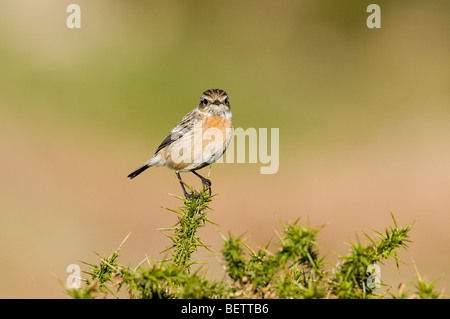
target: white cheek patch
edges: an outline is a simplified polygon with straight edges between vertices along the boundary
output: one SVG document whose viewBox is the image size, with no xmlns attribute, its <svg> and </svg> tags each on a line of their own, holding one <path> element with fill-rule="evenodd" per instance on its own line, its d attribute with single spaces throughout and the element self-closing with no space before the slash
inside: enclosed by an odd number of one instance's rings
<svg viewBox="0 0 450 319">
<path fill-rule="evenodd" d="M 224 116 L 222 117 L 227 120 L 231 120 L 232 118 L 232 112 L 231 111 L 225 112 Z"/>
</svg>

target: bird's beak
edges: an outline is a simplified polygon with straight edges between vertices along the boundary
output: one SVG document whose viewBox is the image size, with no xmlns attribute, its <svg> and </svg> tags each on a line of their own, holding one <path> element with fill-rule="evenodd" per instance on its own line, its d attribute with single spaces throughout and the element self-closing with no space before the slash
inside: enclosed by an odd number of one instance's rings
<svg viewBox="0 0 450 319">
<path fill-rule="evenodd" d="M 213 104 L 218 105 L 222 104 L 221 103 L 219 100 L 215 100 L 213 103 Z"/>
</svg>

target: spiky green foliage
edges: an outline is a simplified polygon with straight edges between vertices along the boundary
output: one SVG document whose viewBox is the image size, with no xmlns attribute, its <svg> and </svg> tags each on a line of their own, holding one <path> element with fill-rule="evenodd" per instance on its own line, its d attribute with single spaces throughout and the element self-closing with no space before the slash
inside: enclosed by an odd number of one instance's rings
<svg viewBox="0 0 450 319">
<path fill-rule="evenodd" d="M 246 245 L 242 236 L 231 235 L 223 236 L 224 245 L 220 252 L 225 270 L 224 278 L 220 281 L 208 279 L 206 271 L 199 269 L 192 271 L 191 266 L 196 262 L 193 255 L 198 248 L 210 248 L 198 237 L 198 229 L 213 223 L 207 216 L 212 198 L 204 188 L 201 192 L 193 191 L 192 199 L 180 198 L 184 203 L 178 210 L 167 209 L 177 215 L 177 221 L 174 226 L 162 230 L 172 243 L 166 250 L 171 257 L 152 264 L 147 258 L 134 269 L 116 262 L 124 242 L 108 257 L 99 256 L 99 264 L 85 263 L 91 269 L 85 272 L 90 278 L 85 280 L 85 286 L 74 290 L 66 287 L 67 293 L 74 298 L 118 297 L 123 294 L 129 298 L 150 298 L 154 299 L 171 298 L 350 298 L 442 298 L 442 293 L 435 292 L 434 281 L 427 284 L 416 270 L 417 278 L 416 291 L 411 293 L 403 284 L 396 295 L 390 292 L 379 293 L 380 288 L 368 280 L 375 275 L 369 271 L 388 259 L 393 258 L 399 268 L 398 249 L 406 249 L 412 224 L 400 228 L 392 215 L 394 225 L 387 228 L 384 233 L 375 230 L 376 238 L 365 235 L 370 244 L 364 244 L 357 240 L 349 245 L 350 251 L 347 255 L 339 256 L 338 263 L 328 268 L 319 250 L 317 239 L 321 227 L 313 228 L 308 223 L 301 225 L 298 220 L 292 223 L 281 223 L 283 231 L 279 236 L 274 248 L 270 249 L 271 243 L 266 244 L 256 251 Z"/>
<path fill-rule="evenodd" d="M 160 230 L 167 231 L 171 231 L 174 233 L 168 236 L 172 241 L 172 246 L 166 248 L 174 254 L 171 260 L 173 264 L 182 269 L 189 269 L 194 262 L 192 262 L 192 255 L 197 249 L 197 247 L 203 247 L 209 250 L 208 246 L 204 244 L 197 234 L 198 229 L 205 226 L 206 223 L 215 224 L 206 216 L 209 209 L 208 204 L 211 200 L 211 197 L 205 189 L 203 192 L 198 192 L 194 191 L 191 199 L 177 197 L 185 201 L 180 210 L 176 210 L 168 208 L 168 210 L 177 214 L 178 222 L 171 228 L 165 228 Z"/>
<path fill-rule="evenodd" d="M 362 245 L 359 240 L 350 244 L 351 252 L 349 255 L 340 257 L 340 263 L 336 268 L 336 272 L 332 279 L 332 292 L 339 298 L 367 298 L 374 295 L 374 289 L 366 285 L 368 276 L 367 272 L 369 265 L 373 265 L 377 263 L 381 263 L 385 260 L 393 257 L 398 267 L 399 258 L 396 251 L 400 248 L 407 249 L 407 243 L 411 241 L 408 239 L 412 224 L 399 228 L 392 213 L 391 214 L 394 223 L 394 227 L 386 228 L 385 233 L 373 230 L 378 236 L 378 240 L 373 238 L 366 234 L 365 235 L 371 243 L 371 245 Z"/>
</svg>

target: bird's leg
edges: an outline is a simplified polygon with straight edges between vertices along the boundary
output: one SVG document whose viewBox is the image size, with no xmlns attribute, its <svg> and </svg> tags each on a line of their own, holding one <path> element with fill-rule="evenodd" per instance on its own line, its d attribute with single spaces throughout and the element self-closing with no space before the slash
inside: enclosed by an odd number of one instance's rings
<svg viewBox="0 0 450 319">
<path fill-rule="evenodd" d="M 195 171 L 192 171 L 193 175 L 194 174 L 202 180 L 202 186 L 204 186 L 206 185 L 209 191 L 209 195 L 211 195 L 212 191 L 211 190 L 211 184 L 212 186 L 211 180 L 202 176 Z"/>
<path fill-rule="evenodd" d="M 189 199 L 189 201 L 192 197 L 192 195 L 188 193 L 187 192 L 185 188 L 184 182 L 182 180 L 179 172 L 176 172 L 176 174 L 181 186 L 184 193 L 185 198 Z"/>
</svg>

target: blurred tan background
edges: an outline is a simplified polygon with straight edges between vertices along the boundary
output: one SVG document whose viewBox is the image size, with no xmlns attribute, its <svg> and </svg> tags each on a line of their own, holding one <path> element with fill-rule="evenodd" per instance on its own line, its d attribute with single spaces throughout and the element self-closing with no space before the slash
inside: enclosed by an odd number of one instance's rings
<svg viewBox="0 0 450 319">
<path fill-rule="evenodd" d="M 280 128 L 280 168 L 276 175 L 260 175 L 259 164 L 215 164 L 210 171 L 215 194 L 210 218 L 220 226 L 202 229 L 202 238 L 215 251 L 222 249 L 219 232 L 249 235 L 247 242 L 253 249 L 277 239 L 276 232 L 281 232 L 280 221 L 309 220 L 312 226 L 325 225 L 319 237 L 322 252 L 331 260 L 348 251 L 347 243 L 391 224 L 391 210 L 401 226 L 415 221 L 409 250 L 403 253 L 399 272 L 391 261 L 381 268 L 381 277 L 396 293 L 398 283 L 414 281 L 413 260 L 428 281 L 444 274 L 436 284 L 440 290 L 450 285 L 450 72 L 450 4 L 447 0 L 413 1 L 310 0 L 280 1 L 118 1 L 4 0 L 0 2 L 0 170 L 0 298 L 67 298 L 56 276 L 65 282 L 69 263 L 96 262 L 94 251 L 108 256 L 131 231 L 118 262 L 135 266 L 148 254 L 155 262 L 163 257 L 160 253 L 171 242 L 156 229 L 173 225 L 177 218 L 163 207 L 175 208 L 182 203 L 168 194 L 182 194 L 174 173 L 164 168 L 154 168 L 130 182 L 125 176 L 148 159 L 179 118 L 196 106 L 202 91 L 218 87 L 229 92 L 235 127 Z M 200 250 L 196 259 L 205 262 L 212 278 L 224 275 L 216 255 Z M 366 8 L 371 2 L 381 5 L 382 29 L 368 30 Z M 81 29 L 66 28 L 66 7 L 72 2 L 81 6 Z M 184 173 L 187 182 L 199 187 L 199 179 Z"/>
</svg>

